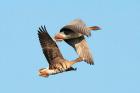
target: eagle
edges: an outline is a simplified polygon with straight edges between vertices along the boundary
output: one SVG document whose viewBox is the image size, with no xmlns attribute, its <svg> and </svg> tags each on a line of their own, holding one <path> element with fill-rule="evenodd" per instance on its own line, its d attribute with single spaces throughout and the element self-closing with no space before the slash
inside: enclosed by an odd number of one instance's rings
<svg viewBox="0 0 140 93">
<path fill-rule="evenodd" d="M 91 31 L 99 30 L 102 29 L 98 26 L 92 26 L 90 27 L 86 26 L 86 24 L 80 19 L 76 19 L 74 20 L 68 24 L 66 25 L 61 29 L 60 28 L 60 32 L 55 35 L 54 39 L 57 41 L 62 41 L 64 40 L 68 45 L 72 46 L 80 57 L 83 58 L 84 61 L 91 65 L 94 64 L 93 58 L 92 57 L 92 53 L 91 55 L 90 50 L 87 43 L 85 39 L 85 36 L 89 37 L 90 35 L 91 37 Z"/>
<path fill-rule="evenodd" d="M 61 53 L 56 43 L 51 37 L 48 33 L 45 26 L 40 26 L 42 27 L 39 27 L 38 31 L 38 35 L 40 43 L 41 46 L 46 59 L 47 59 L 48 63 L 49 63 L 49 67 L 47 68 L 41 68 L 39 71 L 39 75 L 43 77 L 49 77 L 47 76 L 52 75 L 68 71 L 75 71 L 76 69 L 77 68 L 73 68 L 72 65 L 78 62 L 81 62 L 82 60 L 83 59 L 79 57 L 72 61 L 69 61 L 65 59 L 64 58 Z"/>
</svg>

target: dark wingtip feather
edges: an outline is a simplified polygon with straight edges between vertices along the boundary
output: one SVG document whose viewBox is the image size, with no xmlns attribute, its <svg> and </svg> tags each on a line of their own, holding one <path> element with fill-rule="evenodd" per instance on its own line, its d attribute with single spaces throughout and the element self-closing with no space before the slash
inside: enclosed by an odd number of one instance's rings
<svg viewBox="0 0 140 93">
<path fill-rule="evenodd" d="M 94 61 L 92 60 L 88 62 L 90 65 L 94 65 Z"/>
<path fill-rule="evenodd" d="M 44 27 L 45 31 L 47 31 L 46 28 L 45 24 Z"/>
<path fill-rule="evenodd" d="M 47 32 L 45 24 L 44 26 L 41 25 L 38 30 L 38 34 L 45 32 Z"/>
<path fill-rule="evenodd" d="M 42 25 L 40 28 L 43 32 L 44 30 L 43 26 Z"/>
<path fill-rule="evenodd" d="M 96 65 L 93 63 L 89 64 L 92 65 Z"/>
</svg>

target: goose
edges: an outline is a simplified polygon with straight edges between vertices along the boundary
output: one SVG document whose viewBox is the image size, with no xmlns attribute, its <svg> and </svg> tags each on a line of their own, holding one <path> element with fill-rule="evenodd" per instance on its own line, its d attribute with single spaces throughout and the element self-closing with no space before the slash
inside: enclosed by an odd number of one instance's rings
<svg viewBox="0 0 140 93">
<path fill-rule="evenodd" d="M 47 31 L 45 26 L 40 26 L 42 27 L 39 27 L 38 31 L 38 35 L 40 43 L 41 46 L 46 59 L 47 59 L 48 63 L 49 63 L 49 67 L 47 68 L 41 68 L 39 71 L 39 75 L 43 77 L 48 77 L 48 76 L 64 72 L 69 71 L 75 71 L 76 69 L 77 68 L 73 68 L 72 65 L 78 62 L 82 61 L 82 58 L 79 57 L 72 61 L 69 61 L 65 59 L 64 58 L 61 53 L 56 43 L 50 36 Z"/>
<path fill-rule="evenodd" d="M 57 41 L 55 42 L 62 41 L 64 40 L 68 45 L 72 46 L 80 57 L 83 58 L 84 61 L 91 65 L 95 64 L 94 63 L 92 55 L 90 52 L 90 50 L 84 36 L 88 36 L 87 37 L 91 36 L 91 31 L 93 31 L 102 29 L 98 26 L 92 26 L 90 27 L 86 26 L 86 24 L 80 19 L 76 19 L 74 20 L 68 24 L 66 25 L 61 29 L 60 28 L 60 32 L 56 34 L 54 38 Z"/>
</svg>

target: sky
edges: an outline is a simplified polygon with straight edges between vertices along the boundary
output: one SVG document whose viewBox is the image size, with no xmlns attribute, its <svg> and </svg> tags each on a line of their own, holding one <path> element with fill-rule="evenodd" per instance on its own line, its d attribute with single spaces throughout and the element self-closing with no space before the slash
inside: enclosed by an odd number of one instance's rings
<svg viewBox="0 0 140 93">
<path fill-rule="evenodd" d="M 140 93 L 140 10 L 140 0 L 10 0 L 1 0 L 0 3 L 0 68 L 0 93 Z M 38 69 L 49 66 L 42 52 L 41 47 L 38 40 L 37 32 L 38 28 L 42 25 L 46 25 L 49 34 L 53 37 L 63 26 L 76 18 L 82 19 L 88 26 L 92 26 L 96 25 L 101 27 L 103 29 L 99 31 L 92 32 L 92 36 L 86 39 L 88 43 L 92 53 L 94 57 L 95 65 L 92 66 L 87 64 L 84 62 L 78 63 L 73 66 L 77 68 L 77 71 L 67 72 L 55 75 L 45 78 L 38 76 Z M 73 49 L 64 42 L 60 42 L 62 43 L 57 43 L 64 57 L 69 60 L 72 60 L 78 56 Z"/>
</svg>

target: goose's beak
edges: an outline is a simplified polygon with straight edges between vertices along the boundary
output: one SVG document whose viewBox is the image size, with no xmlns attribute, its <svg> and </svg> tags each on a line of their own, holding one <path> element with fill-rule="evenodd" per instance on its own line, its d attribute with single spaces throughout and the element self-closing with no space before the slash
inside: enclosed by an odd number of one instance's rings
<svg viewBox="0 0 140 93">
<path fill-rule="evenodd" d="M 54 39 L 56 42 L 61 41 L 65 40 L 64 39 L 64 35 L 60 33 L 59 33 L 55 35 Z"/>
</svg>

